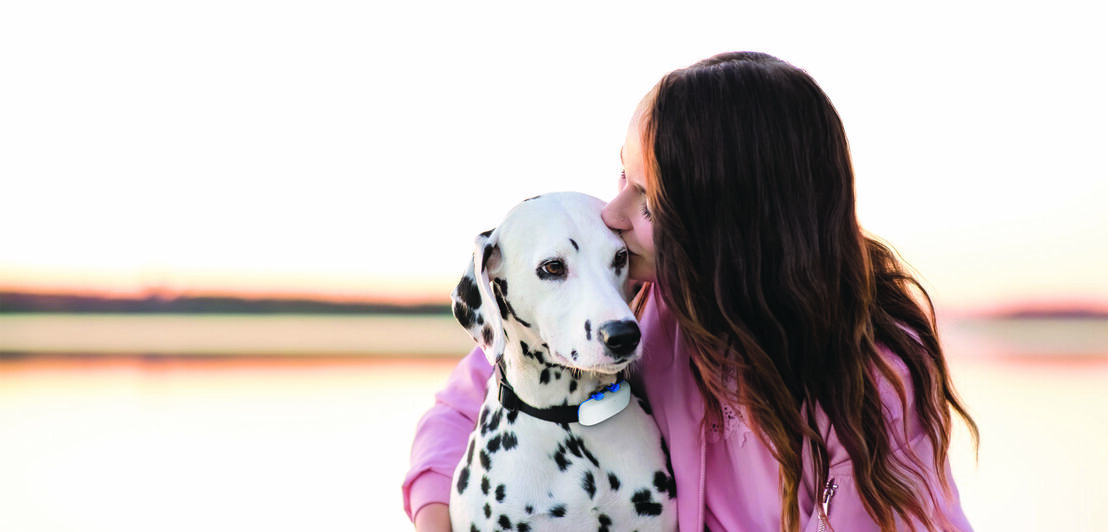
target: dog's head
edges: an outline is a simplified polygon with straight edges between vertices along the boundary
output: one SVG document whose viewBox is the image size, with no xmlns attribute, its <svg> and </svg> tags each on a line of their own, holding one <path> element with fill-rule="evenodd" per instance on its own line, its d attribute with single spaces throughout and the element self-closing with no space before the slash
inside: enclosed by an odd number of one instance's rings
<svg viewBox="0 0 1108 532">
<path fill-rule="evenodd" d="M 496 229 L 483 233 L 476 238 L 473 260 L 452 294 L 454 315 L 476 340 L 492 363 L 504 354 L 506 342 L 524 342 L 534 349 L 540 345 L 547 347 L 551 355 L 546 361 L 573 368 L 604 373 L 616 373 L 640 357 L 640 332 L 627 302 L 626 291 L 628 252 L 622 241 L 601 219 L 602 200 L 581 193 L 563 192 L 547 194 L 526 200 L 512 209 Z"/>
</svg>

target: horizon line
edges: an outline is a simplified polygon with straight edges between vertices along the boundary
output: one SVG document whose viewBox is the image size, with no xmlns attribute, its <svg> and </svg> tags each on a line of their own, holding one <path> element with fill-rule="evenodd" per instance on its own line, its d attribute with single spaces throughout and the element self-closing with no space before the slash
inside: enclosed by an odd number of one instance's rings
<svg viewBox="0 0 1108 532">
<path fill-rule="evenodd" d="M 344 305 L 384 305 L 402 307 L 428 306 L 432 305 L 445 306 L 450 304 L 449 296 L 438 296 L 416 292 L 404 295 L 373 295 L 341 294 L 325 291 L 287 290 L 212 290 L 194 289 L 180 290 L 155 287 L 134 290 L 120 289 L 41 289 L 0 285 L 0 294 L 36 297 L 68 297 L 123 301 L 160 300 L 169 301 L 181 299 L 211 298 L 232 299 L 246 301 L 260 301 L 271 300 L 317 302 Z"/>
<path fill-rule="evenodd" d="M 271 301 L 333 304 L 343 306 L 376 305 L 400 308 L 431 307 L 448 307 L 451 303 L 449 298 L 415 291 L 405 295 L 377 295 L 337 294 L 325 291 L 265 290 L 172 290 L 162 287 L 149 287 L 137 290 L 86 289 L 39 289 L 0 285 L 0 295 L 27 297 L 46 297 L 99 299 L 105 301 L 140 301 L 159 300 L 167 302 L 185 299 L 228 299 L 246 302 L 262 302 Z M 962 318 L 982 317 L 1091 316 L 1108 316 L 1108 301 L 1068 298 L 1060 298 L 1053 300 L 1026 298 L 1018 301 L 1000 302 L 989 305 L 948 306 L 936 305 L 935 313 L 939 316 Z"/>
</svg>

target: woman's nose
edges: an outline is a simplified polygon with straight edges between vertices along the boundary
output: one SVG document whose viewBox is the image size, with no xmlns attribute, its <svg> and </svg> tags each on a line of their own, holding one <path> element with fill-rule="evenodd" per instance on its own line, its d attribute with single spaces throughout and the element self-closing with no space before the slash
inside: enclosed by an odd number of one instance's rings
<svg viewBox="0 0 1108 532">
<path fill-rule="evenodd" d="M 601 216 L 605 224 L 612 230 L 627 230 L 631 228 L 630 222 L 627 217 L 620 214 L 618 207 L 618 203 L 619 197 L 610 202 L 602 209 Z"/>
</svg>

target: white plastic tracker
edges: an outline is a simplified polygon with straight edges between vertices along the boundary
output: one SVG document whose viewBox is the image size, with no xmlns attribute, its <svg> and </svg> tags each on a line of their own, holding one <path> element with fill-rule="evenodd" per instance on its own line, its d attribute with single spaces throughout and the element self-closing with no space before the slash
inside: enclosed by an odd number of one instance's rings
<svg viewBox="0 0 1108 532">
<path fill-rule="evenodd" d="M 593 394 L 590 398 L 579 405 L 578 410 L 579 424 L 586 426 L 592 426 L 611 418 L 626 408 L 630 401 L 631 394 L 630 385 L 626 381 L 622 381 L 604 388 L 601 392 Z"/>
</svg>

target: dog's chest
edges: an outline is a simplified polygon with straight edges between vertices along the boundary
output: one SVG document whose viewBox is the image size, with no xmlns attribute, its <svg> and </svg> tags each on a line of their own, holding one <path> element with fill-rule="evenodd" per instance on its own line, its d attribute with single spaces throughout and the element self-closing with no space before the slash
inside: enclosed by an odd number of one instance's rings
<svg viewBox="0 0 1108 532">
<path fill-rule="evenodd" d="M 508 528 L 524 532 L 548 530 L 675 530 L 674 482 L 666 451 L 654 423 L 635 400 L 618 416 L 593 427 L 548 422 L 503 409 L 491 394 L 482 407 L 480 417 L 468 443 L 466 453 L 455 472 L 451 495 L 451 516 L 455 530 L 499 530 Z"/>
</svg>

